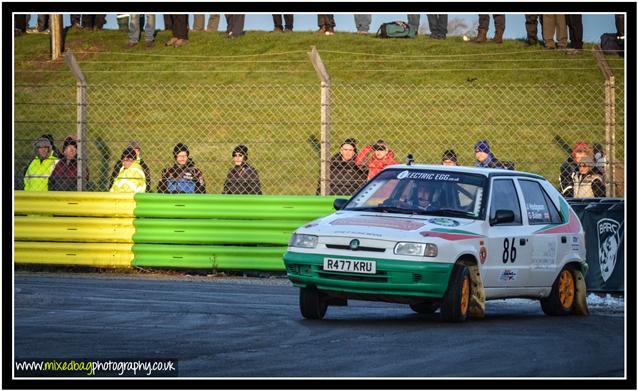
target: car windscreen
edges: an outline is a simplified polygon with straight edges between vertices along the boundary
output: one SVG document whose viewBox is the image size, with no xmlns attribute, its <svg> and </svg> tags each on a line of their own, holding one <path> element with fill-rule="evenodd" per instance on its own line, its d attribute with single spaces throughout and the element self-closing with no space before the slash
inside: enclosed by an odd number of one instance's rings
<svg viewBox="0 0 638 391">
<path fill-rule="evenodd" d="M 476 219 L 481 215 L 484 187 L 488 179 L 483 175 L 449 171 L 410 169 L 412 170 L 385 170 L 377 176 L 350 200 L 344 209 L 388 213 L 418 214 L 427 215 L 457 217 Z"/>
</svg>

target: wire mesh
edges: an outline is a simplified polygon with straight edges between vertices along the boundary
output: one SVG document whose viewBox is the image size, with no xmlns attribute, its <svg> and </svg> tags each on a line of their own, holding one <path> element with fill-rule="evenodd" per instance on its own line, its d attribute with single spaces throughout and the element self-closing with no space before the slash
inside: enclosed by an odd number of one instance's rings
<svg viewBox="0 0 638 391">
<path fill-rule="evenodd" d="M 247 146 L 248 163 L 258 172 L 262 194 L 317 194 L 321 164 L 321 95 L 319 83 L 289 85 L 267 84 L 96 84 L 87 85 L 86 128 L 86 156 L 89 172 L 88 191 L 109 191 L 113 168 L 131 140 L 139 141 L 143 158 L 150 171 L 150 191 L 156 192 L 162 171 L 174 164 L 173 148 L 180 142 L 188 147 L 190 157 L 205 179 L 207 193 L 222 194 L 228 172 L 234 166 L 232 152 L 238 144 Z M 398 161 L 405 162 L 407 154 L 413 154 L 416 163 L 440 164 L 443 151 L 454 148 L 461 165 L 474 165 L 473 145 L 479 140 L 489 140 L 493 152 L 499 159 L 513 162 L 517 170 L 534 172 L 544 176 L 558 187 L 559 167 L 577 141 L 605 144 L 606 119 L 604 83 L 571 85 L 560 84 L 449 86 L 442 85 L 332 84 L 330 92 L 330 156 L 338 154 L 340 145 L 347 138 L 356 138 L 358 151 L 382 138 L 393 151 Z M 76 134 L 77 122 L 76 85 L 17 84 L 14 91 L 15 125 L 14 135 L 15 189 L 22 189 L 24 172 L 34 156 L 33 140 L 43 134 L 52 134 L 59 149 L 65 136 Z M 615 153 L 617 191 L 622 196 L 624 157 L 624 85 L 616 84 Z M 333 176 L 330 181 L 343 183 L 345 179 Z"/>
</svg>

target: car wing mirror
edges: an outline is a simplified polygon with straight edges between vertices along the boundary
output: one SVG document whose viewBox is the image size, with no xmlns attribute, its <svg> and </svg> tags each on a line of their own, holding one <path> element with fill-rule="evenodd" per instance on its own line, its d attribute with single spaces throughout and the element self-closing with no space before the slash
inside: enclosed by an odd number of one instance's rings
<svg viewBox="0 0 638 391">
<path fill-rule="evenodd" d="M 338 198 L 333 201 L 333 206 L 335 210 L 340 210 L 345 206 L 348 201 L 347 199 L 339 198 Z"/>
<path fill-rule="evenodd" d="M 514 212 L 511 210 L 506 210 L 500 209 L 496 211 L 494 218 L 490 218 L 490 225 L 493 226 L 498 224 L 509 223 L 514 222 L 515 218 Z"/>
</svg>

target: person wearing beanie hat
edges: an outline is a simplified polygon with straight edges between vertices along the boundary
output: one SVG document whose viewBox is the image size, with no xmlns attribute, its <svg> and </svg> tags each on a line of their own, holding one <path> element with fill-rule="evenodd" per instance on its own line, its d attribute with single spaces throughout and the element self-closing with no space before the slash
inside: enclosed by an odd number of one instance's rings
<svg viewBox="0 0 638 391">
<path fill-rule="evenodd" d="M 50 141 L 47 137 L 41 136 L 34 141 L 34 150 L 35 156 L 25 171 L 23 182 L 25 191 L 48 191 L 48 180 L 56 165 L 58 160 L 52 153 L 52 145 Z"/>
<path fill-rule="evenodd" d="M 170 167 L 163 170 L 160 180 L 157 187 L 158 192 L 172 194 L 186 194 L 190 193 L 205 194 L 206 190 L 204 176 L 200 169 L 195 166 L 195 162 L 190 157 L 190 152 L 188 146 L 182 143 L 177 143 L 173 149 L 174 164 Z"/>
<path fill-rule="evenodd" d="M 232 157 L 234 165 L 229 171 L 225 180 L 222 194 L 262 194 L 259 175 L 257 170 L 247 163 L 248 155 L 248 147 L 244 145 L 238 145 L 233 150 Z"/>
<path fill-rule="evenodd" d="M 490 146 L 488 140 L 480 140 L 475 144 L 474 149 L 476 159 L 475 164 L 476 167 L 489 168 L 500 168 L 502 169 L 507 168 L 492 154 Z"/>
<path fill-rule="evenodd" d="M 367 182 L 367 168 L 358 166 L 355 162 L 355 157 L 357 154 L 356 139 L 352 138 L 347 138 L 340 144 L 339 152 L 331 157 L 330 164 L 330 177 L 327 195 L 340 195 L 349 196 L 353 194 Z M 321 180 L 319 179 L 316 191 L 317 196 L 321 194 Z"/>
<path fill-rule="evenodd" d="M 355 163 L 360 167 L 368 166 L 368 175 L 367 179 L 370 180 L 385 167 L 401 163 L 394 159 L 394 152 L 387 145 L 384 140 L 380 139 L 373 145 L 366 146 L 358 153 L 355 159 Z"/>
<path fill-rule="evenodd" d="M 78 171 L 77 162 L 77 141 L 75 137 L 71 135 L 63 140 L 62 157 L 57 163 L 48 181 L 48 187 L 49 191 L 78 191 L 77 184 Z M 84 173 L 83 178 L 85 182 L 88 181 L 89 174 L 87 165 L 84 165 L 83 169 Z"/>
<path fill-rule="evenodd" d="M 458 166 L 457 156 L 454 150 L 450 149 L 445 151 L 442 156 L 442 165 L 449 166 Z"/>
<path fill-rule="evenodd" d="M 151 175 L 149 166 L 145 162 L 142 158 L 141 153 L 141 146 L 139 142 L 135 140 L 131 140 L 126 147 L 134 150 L 135 154 L 135 159 L 137 163 L 141 166 L 143 170 L 145 175 L 146 187 L 145 192 L 151 192 Z M 120 159 L 115 163 L 110 179 L 109 188 L 111 187 L 113 182 L 119 173 L 122 167 L 122 160 Z"/>
<path fill-rule="evenodd" d="M 605 197 L 606 190 L 602 176 L 593 170 L 595 163 L 592 157 L 588 156 L 583 156 L 578 163 L 578 171 L 574 172 L 572 176 L 574 191 L 573 198 L 580 198 Z"/>
<path fill-rule="evenodd" d="M 120 158 L 121 162 L 121 167 L 119 172 L 110 188 L 110 192 L 127 192 L 142 193 L 146 191 L 146 180 L 144 171 L 136 159 L 137 159 L 136 153 L 134 148 L 129 146 L 123 150 Z"/>
<path fill-rule="evenodd" d="M 60 158 L 62 157 L 62 153 L 58 150 L 55 144 L 53 136 L 50 134 L 44 134 L 40 137 L 44 137 L 48 139 L 49 140 L 52 147 L 52 151 L 51 152 L 54 157 L 59 159 Z"/>
</svg>

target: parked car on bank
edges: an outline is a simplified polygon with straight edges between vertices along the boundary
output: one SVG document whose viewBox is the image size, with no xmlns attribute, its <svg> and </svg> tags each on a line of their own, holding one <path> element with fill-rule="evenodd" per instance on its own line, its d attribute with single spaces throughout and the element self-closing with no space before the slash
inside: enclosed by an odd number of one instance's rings
<svg viewBox="0 0 638 391">
<path fill-rule="evenodd" d="M 441 319 L 448 321 L 463 321 L 468 319 L 471 296 L 480 293 L 485 300 L 517 297 L 539 299 L 544 312 L 549 315 L 570 315 L 576 307 L 576 290 L 584 286 L 583 276 L 587 270 L 583 228 L 577 216 L 559 192 L 544 178 L 535 174 L 508 170 L 430 165 L 396 165 L 386 168 L 349 199 L 334 200 L 335 213 L 308 223 L 293 232 L 284 260 L 287 274 L 293 285 L 300 288 L 300 311 L 305 318 L 322 319 L 330 305 L 347 305 L 347 299 L 373 300 L 407 304 L 418 313 L 433 313 L 440 308 Z"/>
</svg>

